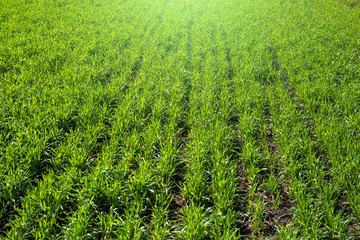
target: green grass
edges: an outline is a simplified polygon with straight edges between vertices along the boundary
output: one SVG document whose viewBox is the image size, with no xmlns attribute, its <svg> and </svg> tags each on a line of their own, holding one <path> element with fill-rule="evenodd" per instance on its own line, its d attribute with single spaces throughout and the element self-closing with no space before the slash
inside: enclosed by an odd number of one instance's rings
<svg viewBox="0 0 360 240">
<path fill-rule="evenodd" d="M 0 0 L 0 99 L 0 238 L 7 239 L 301 239 L 356 239 L 360 237 L 360 117 L 360 6 L 347 1 L 304 0 L 300 1 L 280 0 L 227 0 L 136 1 L 118 0 L 51 1 L 47 0 Z"/>
</svg>

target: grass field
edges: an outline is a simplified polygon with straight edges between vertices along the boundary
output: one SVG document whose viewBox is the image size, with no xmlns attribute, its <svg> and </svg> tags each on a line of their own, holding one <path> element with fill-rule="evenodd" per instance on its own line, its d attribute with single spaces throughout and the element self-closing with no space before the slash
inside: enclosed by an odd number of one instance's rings
<svg viewBox="0 0 360 240">
<path fill-rule="evenodd" d="M 0 239 L 294 239 L 360 239 L 360 5 L 357 1 L 317 0 L 135 0 L 0 0 Z"/>
</svg>

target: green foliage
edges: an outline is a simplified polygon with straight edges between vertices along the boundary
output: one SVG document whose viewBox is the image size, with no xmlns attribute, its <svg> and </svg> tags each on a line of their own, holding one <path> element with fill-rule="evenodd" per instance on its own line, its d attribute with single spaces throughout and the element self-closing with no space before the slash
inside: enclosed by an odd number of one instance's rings
<svg viewBox="0 0 360 240">
<path fill-rule="evenodd" d="M 360 230 L 360 104 L 360 14 L 358 1 L 227 0 L 136 1 L 94 0 L 0 0 L 0 186 L 0 238 L 21 239 L 235 239 L 243 238 L 316 239 L 358 239 Z"/>
</svg>

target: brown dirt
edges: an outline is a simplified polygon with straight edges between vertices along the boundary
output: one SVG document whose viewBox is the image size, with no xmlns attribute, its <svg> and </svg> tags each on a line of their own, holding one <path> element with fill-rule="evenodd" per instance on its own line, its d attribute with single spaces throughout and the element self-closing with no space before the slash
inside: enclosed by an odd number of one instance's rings
<svg viewBox="0 0 360 240">
<path fill-rule="evenodd" d="M 236 224 L 238 229 L 240 229 L 240 234 L 242 235 L 241 239 L 249 239 L 250 236 L 252 236 L 252 230 L 249 217 L 250 212 L 247 206 L 250 185 L 245 176 L 245 174 L 242 168 L 243 167 L 238 167 L 237 170 L 238 179 L 237 186 L 238 184 L 237 197 L 235 198 L 234 211 L 235 211 L 239 213 L 244 213 L 238 217 Z"/>
<path fill-rule="evenodd" d="M 181 210 L 184 205 L 185 207 L 185 202 L 183 198 L 180 194 L 174 193 L 172 193 L 171 196 L 171 201 L 169 205 L 169 213 L 168 215 L 170 219 L 176 220 L 181 219 L 182 215 L 181 214 Z"/>
</svg>

